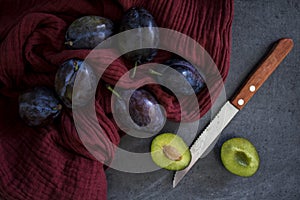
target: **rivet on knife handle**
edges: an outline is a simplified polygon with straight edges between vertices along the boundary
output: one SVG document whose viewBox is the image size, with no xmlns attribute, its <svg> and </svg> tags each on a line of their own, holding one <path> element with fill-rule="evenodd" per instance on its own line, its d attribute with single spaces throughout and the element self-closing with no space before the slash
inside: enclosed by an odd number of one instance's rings
<svg viewBox="0 0 300 200">
<path fill-rule="evenodd" d="M 231 101 L 231 102 L 234 106 L 240 110 L 246 105 L 251 98 L 268 78 L 286 56 L 291 50 L 293 47 L 293 43 L 292 39 L 290 39 L 285 38 L 279 40 L 263 62 L 257 67 L 253 74 L 250 75 L 250 76 L 238 92 Z"/>
</svg>

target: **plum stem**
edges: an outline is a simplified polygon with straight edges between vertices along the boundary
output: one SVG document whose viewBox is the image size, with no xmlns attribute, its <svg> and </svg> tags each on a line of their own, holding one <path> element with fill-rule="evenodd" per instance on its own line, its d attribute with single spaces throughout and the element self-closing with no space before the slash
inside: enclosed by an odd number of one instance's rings
<svg viewBox="0 0 300 200">
<path fill-rule="evenodd" d="M 73 46 L 73 42 L 72 41 L 68 41 L 64 43 L 66 45 Z"/>
<path fill-rule="evenodd" d="M 122 98 L 118 92 L 113 89 L 110 85 L 107 85 L 107 89 L 110 91 L 116 96 L 120 99 L 122 99 Z"/>
<path fill-rule="evenodd" d="M 75 60 L 73 64 L 74 66 L 74 71 L 77 72 L 79 68 L 79 66 L 77 62 Z"/>
<path fill-rule="evenodd" d="M 159 72 L 152 69 L 149 69 L 149 73 L 153 75 L 162 76 L 162 73 Z"/>
<path fill-rule="evenodd" d="M 133 67 L 133 72 L 131 76 L 131 78 L 134 78 L 136 74 L 138 62 L 137 60 L 135 63 L 134 69 Z"/>
<path fill-rule="evenodd" d="M 59 104 L 51 109 L 55 110 L 61 110 L 63 108 L 61 104 Z"/>
</svg>

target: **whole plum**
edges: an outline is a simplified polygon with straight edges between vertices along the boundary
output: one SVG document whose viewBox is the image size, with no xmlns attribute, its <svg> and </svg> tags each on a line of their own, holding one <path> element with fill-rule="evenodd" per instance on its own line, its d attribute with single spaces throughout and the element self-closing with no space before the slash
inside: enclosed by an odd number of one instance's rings
<svg viewBox="0 0 300 200">
<path fill-rule="evenodd" d="M 170 59 L 172 60 L 168 60 L 165 64 L 169 67 L 166 67 L 162 70 L 160 72 L 161 75 L 157 76 L 157 80 L 164 85 L 167 85 L 172 87 L 172 92 L 180 96 L 184 96 L 189 95 L 196 94 L 200 92 L 203 87 L 204 89 L 205 83 L 203 78 L 197 69 L 190 63 L 184 60 L 180 59 Z M 189 85 L 182 83 L 185 79 Z"/>
<path fill-rule="evenodd" d="M 124 90 L 120 92 L 119 96 L 116 100 L 114 106 L 114 110 L 116 114 L 117 112 L 117 117 L 122 125 L 131 129 L 148 133 L 156 133 L 162 129 L 165 123 L 166 119 L 165 113 L 158 104 L 158 103 L 154 96 L 149 92 L 144 89 L 138 89 L 134 91 L 130 90 Z M 127 115 L 129 111 L 130 116 Z M 125 103 L 128 102 L 129 104 Z"/>
<path fill-rule="evenodd" d="M 87 63 L 77 59 L 71 59 L 66 61 L 61 65 L 56 74 L 55 79 L 55 88 L 56 92 L 65 105 L 69 108 L 76 108 L 81 107 L 89 103 L 93 96 L 95 92 L 95 88 L 97 87 L 97 78 L 92 69 Z M 74 87 L 75 81 L 76 79 L 76 91 L 73 91 Z"/>
<path fill-rule="evenodd" d="M 30 126 L 42 126 L 46 125 L 50 123 L 60 114 L 62 107 L 62 106 L 59 101 L 56 97 L 54 91 L 51 90 L 45 87 L 36 87 L 26 92 L 25 92 L 19 96 L 19 114 L 22 119 Z"/>
<path fill-rule="evenodd" d="M 142 8 L 132 7 L 126 12 L 121 21 L 120 30 L 121 32 L 136 28 L 140 30 L 135 33 L 137 34 L 132 34 L 132 32 L 128 33 L 124 37 L 120 37 L 118 43 L 121 51 L 125 51 L 130 48 L 131 49 L 136 49 L 138 50 L 131 51 L 125 54 L 125 58 L 138 64 L 144 63 L 152 60 L 157 53 L 157 48 L 141 48 L 147 46 L 158 47 L 159 41 L 159 32 L 154 18 L 146 9 Z"/>
<path fill-rule="evenodd" d="M 103 17 L 97 16 L 85 16 L 78 19 L 77 19 L 69 26 L 65 35 L 65 40 L 66 40 L 65 44 L 71 48 L 76 49 L 92 49 L 94 48 L 100 43 L 106 39 L 113 34 L 114 25 L 112 21 L 109 19 Z"/>
</svg>

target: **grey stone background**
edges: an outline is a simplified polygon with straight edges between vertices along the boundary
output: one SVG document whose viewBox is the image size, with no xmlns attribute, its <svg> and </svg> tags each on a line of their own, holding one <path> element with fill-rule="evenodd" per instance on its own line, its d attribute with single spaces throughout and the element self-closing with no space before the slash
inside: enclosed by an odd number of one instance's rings
<svg viewBox="0 0 300 200">
<path fill-rule="evenodd" d="M 172 187 L 172 181 L 174 173 L 163 169 L 151 173 L 135 174 L 122 172 L 112 169 L 106 170 L 108 185 L 108 200 L 122 200 L 126 199 L 133 200 L 161 200 L 170 199 L 174 200 L 215 199 L 295 199 L 300 199 L 300 84 L 300 56 L 299 52 L 300 36 L 300 0 L 235 0 L 234 7 L 234 18 L 232 36 L 232 43 L 231 66 L 228 77 L 225 84 L 227 97 L 230 98 L 250 72 L 257 64 L 269 49 L 271 44 L 283 37 L 291 37 L 294 41 L 294 47 L 292 51 L 242 111 L 238 113 L 232 121 L 223 132 L 215 148 L 204 158 L 198 161 L 186 176 L 174 190 Z M 229 173 L 221 164 L 219 156 L 219 148 L 224 140 L 237 136 L 247 138 L 255 145 L 260 156 L 260 167 L 256 174 L 249 178 L 242 178 Z M 121 141 L 121 147 L 130 151 L 147 153 L 151 140 L 133 138 L 126 135 Z M 209 121 L 212 114 L 208 113 L 205 117 L 201 119 L 199 129 L 203 129 Z M 170 123 L 167 129 L 171 130 L 175 125 Z"/>
</svg>

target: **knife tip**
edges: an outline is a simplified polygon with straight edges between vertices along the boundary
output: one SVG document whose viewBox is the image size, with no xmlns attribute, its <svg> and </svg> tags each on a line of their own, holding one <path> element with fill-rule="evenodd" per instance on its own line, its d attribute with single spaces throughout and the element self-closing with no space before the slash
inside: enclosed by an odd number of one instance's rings
<svg viewBox="0 0 300 200">
<path fill-rule="evenodd" d="M 175 188 L 177 184 L 174 180 L 173 183 L 173 188 Z"/>
<path fill-rule="evenodd" d="M 177 171 L 176 171 L 173 178 L 173 188 L 175 188 L 183 177 L 182 174 Z"/>
<path fill-rule="evenodd" d="M 177 173 L 176 171 L 173 177 L 173 182 L 172 187 L 175 188 L 177 186 L 178 182 L 177 180 L 176 182 L 176 173 Z"/>
</svg>

